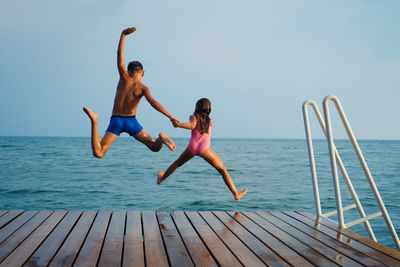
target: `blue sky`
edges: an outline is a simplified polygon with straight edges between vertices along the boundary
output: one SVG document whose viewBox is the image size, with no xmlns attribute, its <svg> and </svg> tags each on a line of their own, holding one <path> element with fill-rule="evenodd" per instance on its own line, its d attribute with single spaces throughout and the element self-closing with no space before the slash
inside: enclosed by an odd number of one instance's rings
<svg viewBox="0 0 400 267">
<path fill-rule="evenodd" d="M 99 129 L 102 134 L 107 126 L 111 112 L 118 76 L 116 65 L 116 52 L 120 33 L 125 27 L 136 26 L 138 31 L 127 37 L 124 56 L 126 62 L 140 59 L 146 71 L 143 81 L 150 89 L 153 95 L 173 115 L 182 121 L 186 120 L 193 110 L 197 98 L 208 97 L 213 103 L 214 137 L 265 138 L 304 138 L 301 104 L 308 99 L 314 99 L 319 105 L 327 94 L 338 95 L 357 138 L 366 139 L 400 139 L 400 74 L 400 49 L 399 18 L 400 2 L 359 0 L 315 1 L 262 0 L 236 1 L 166 1 L 40 0 L 34 1 L 4 0 L 0 12 L 0 135 L 49 136 L 90 136 L 90 122 L 81 109 L 84 104 L 99 114 Z M 137 117 L 142 126 L 153 136 L 162 131 L 172 136 L 181 137 L 190 136 L 188 131 L 173 128 L 166 117 L 154 110 L 144 99 L 139 106 Z M 334 135 L 339 138 L 345 137 L 335 113 L 333 120 L 335 125 Z M 315 127 L 315 137 L 321 137 L 319 129 Z"/>
</svg>

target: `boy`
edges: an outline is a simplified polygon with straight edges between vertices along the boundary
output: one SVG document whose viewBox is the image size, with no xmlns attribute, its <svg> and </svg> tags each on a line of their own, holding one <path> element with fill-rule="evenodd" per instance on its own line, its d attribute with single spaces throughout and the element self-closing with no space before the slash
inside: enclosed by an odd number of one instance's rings
<svg viewBox="0 0 400 267">
<path fill-rule="evenodd" d="M 147 146 L 151 150 L 155 152 L 160 151 L 164 143 L 171 151 L 175 150 L 175 144 L 170 138 L 163 133 L 160 133 L 158 138 L 155 140 L 143 129 L 136 119 L 136 110 L 143 95 L 149 103 L 158 111 L 168 117 L 172 121 L 176 120 L 167 112 L 165 108 L 152 97 L 149 89 L 140 81 L 144 75 L 143 67 L 141 63 L 137 61 L 130 62 L 128 65 L 128 70 L 126 70 L 123 55 L 125 37 L 130 34 L 136 31 L 135 27 L 122 30 L 118 48 L 117 64 L 120 77 L 115 97 L 111 120 L 107 130 L 100 142 L 97 123 L 98 115 L 86 107 L 83 107 L 84 112 L 88 115 L 91 121 L 91 142 L 93 155 L 98 158 L 102 158 L 105 154 L 111 145 L 122 132 L 126 132 Z"/>
</svg>

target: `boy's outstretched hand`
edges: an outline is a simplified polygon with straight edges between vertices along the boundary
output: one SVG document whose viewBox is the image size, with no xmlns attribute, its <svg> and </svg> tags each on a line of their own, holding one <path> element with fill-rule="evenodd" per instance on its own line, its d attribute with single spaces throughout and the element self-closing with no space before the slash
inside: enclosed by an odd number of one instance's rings
<svg viewBox="0 0 400 267">
<path fill-rule="evenodd" d="M 136 28 L 135 27 L 131 27 L 131 28 L 124 29 L 122 32 L 122 34 L 127 35 L 128 35 L 136 31 Z"/>
<path fill-rule="evenodd" d="M 179 120 L 178 120 L 174 118 L 172 118 L 171 121 L 173 125 L 175 128 L 178 127 Z"/>
</svg>

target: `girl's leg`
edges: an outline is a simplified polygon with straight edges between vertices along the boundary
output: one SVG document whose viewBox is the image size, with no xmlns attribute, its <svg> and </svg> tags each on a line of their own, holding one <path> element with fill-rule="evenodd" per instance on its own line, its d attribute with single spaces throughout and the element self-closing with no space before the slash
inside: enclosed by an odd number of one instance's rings
<svg viewBox="0 0 400 267">
<path fill-rule="evenodd" d="M 175 162 L 171 164 L 165 172 L 165 174 L 163 170 L 158 173 L 157 184 L 160 184 L 168 177 L 179 167 L 194 157 L 194 156 L 188 148 L 186 148 Z"/>
<path fill-rule="evenodd" d="M 214 151 L 210 148 L 208 148 L 201 156 L 201 157 L 214 167 L 221 174 L 224 181 L 234 196 L 236 200 L 238 200 L 247 193 L 247 189 L 242 190 L 238 192 L 233 182 L 222 161 Z"/>
</svg>

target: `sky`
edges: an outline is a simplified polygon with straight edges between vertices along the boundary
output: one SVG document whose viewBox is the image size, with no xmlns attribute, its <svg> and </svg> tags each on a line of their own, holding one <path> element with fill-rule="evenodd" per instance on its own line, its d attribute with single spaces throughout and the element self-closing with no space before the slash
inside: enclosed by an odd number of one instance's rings
<svg viewBox="0 0 400 267">
<path fill-rule="evenodd" d="M 181 121 L 187 121 L 198 98 L 207 97 L 212 101 L 213 136 L 223 138 L 305 138 L 301 104 L 308 99 L 316 101 L 322 111 L 321 103 L 326 95 L 337 95 L 358 139 L 400 139 L 400 32 L 399 1 L 346 0 L 326 1 L 255 0 L 243 1 L 230 0 L 212 1 L 175 0 L 167 1 L 123 0 L 110 1 L 104 0 L 2 0 L 0 13 L 0 136 L 90 136 L 90 121 L 81 109 L 86 105 L 99 115 L 99 131 L 102 136 L 108 125 L 118 79 L 116 63 L 117 47 L 121 31 L 125 28 L 135 26 L 138 30 L 126 38 L 124 56 L 126 63 L 137 59 L 143 63 L 145 72 L 142 82 L 150 88 L 152 94 L 170 113 Z M 168 119 L 154 109 L 143 99 L 138 108 L 137 117 L 142 126 L 154 137 L 161 131 L 173 137 L 190 137 L 190 131 L 173 128 Z M 345 138 L 345 133 L 333 108 L 331 110 L 335 138 Z M 317 138 L 323 135 L 313 115 L 311 118 L 313 136 Z"/>
</svg>

